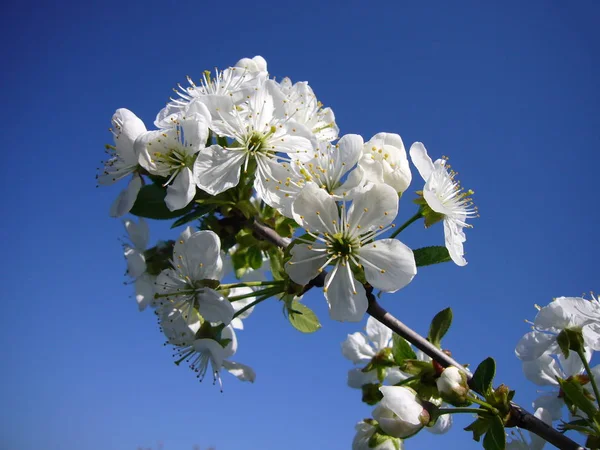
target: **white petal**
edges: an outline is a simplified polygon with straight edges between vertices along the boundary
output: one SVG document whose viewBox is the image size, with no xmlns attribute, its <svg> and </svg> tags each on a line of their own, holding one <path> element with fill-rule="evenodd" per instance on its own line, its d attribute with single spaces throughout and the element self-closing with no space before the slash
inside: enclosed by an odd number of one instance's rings
<svg viewBox="0 0 600 450">
<path fill-rule="evenodd" d="M 253 369 L 243 364 L 231 361 L 225 360 L 222 363 L 223 368 L 236 377 L 242 381 L 248 381 L 253 383 L 255 381 L 256 375 Z"/>
<path fill-rule="evenodd" d="M 369 187 L 362 192 L 356 195 L 352 204 L 348 212 L 348 222 L 353 230 L 359 230 L 359 235 L 378 228 L 382 228 L 392 223 L 396 216 L 398 211 L 398 195 L 394 189 L 387 185 L 383 184 L 377 184 Z"/>
<path fill-rule="evenodd" d="M 145 273 L 136 279 L 135 284 L 136 300 L 140 311 L 144 310 L 148 305 L 154 306 L 155 282 L 156 278 L 149 274 Z"/>
<path fill-rule="evenodd" d="M 394 385 L 403 380 L 407 379 L 410 376 L 408 375 L 397 368 L 395 367 L 391 367 L 393 368 L 388 368 L 387 371 L 385 378 L 385 382 L 390 385 Z"/>
<path fill-rule="evenodd" d="M 355 389 L 361 389 L 363 385 L 370 384 L 375 384 L 379 382 L 376 370 L 372 370 L 367 372 L 363 372 L 361 368 L 356 368 L 348 371 L 348 375 L 347 382 L 348 386 Z"/>
<path fill-rule="evenodd" d="M 111 206 L 110 211 L 110 217 L 120 217 L 129 212 L 133 206 L 137 198 L 137 196 L 142 185 L 142 180 L 140 176 L 136 174 L 134 174 L 126 189 L 123 190 Z"/>
<path fill-rule="evenodd" d="M 411 249 L 401 242 L 395 239 L 382 239 L 366 245 L 360 248 L 358 252 L 360 262 L 363 264 L 367 281 L 376 288 L 386 292 L 395 292 L 410 283 L 416 274 L 417 270 L 414 255 Z"/>
<path fill-rule="evenodd" d="M 315 183 L 308 183 L 300 193 L 292 205 L 292 211 L 294 219 L 298 224 L 312 232 L 317 233 L 324 233 L 335 234 L 337 226 L 333 224 L 339 224 L 340 219 L 336 203 L 326 191 L 319 188 Z"/>
<path fill-rule="evenodd" d="M 147 222 L 141 217 L 139 217 L 137 225 L 133 220 L 129 219 L 124 219 L 123 222 L 126 230 L 128 234 L 129 239 L 133 244 L 136 249 L 140 251 L 144 251 L 147 247 L 149 238 L 149 228 Z"/>
<path fill-rule="evenodd" d="M 176 264 L 180 265 L 185 269 L 185 273 L 194 281 L 205 279 L 218 279 L 222 266 L 219 237 L 213 231 L 199 231 L 194 233 L 185 240 L 181 236 L 176 242 L 173 251 L 173 259 Z"/>
<path fill-rule="evenodd" d="M 221 322 L 227 325 L 231 322 L 234 312 L 232 305 L 229 301 L 217 292 L 208 288 L 204 288 L 202 292 L 198 294 L 198 311 L 205 319 L 211 322 Z"/>
<path fill-rule="evenodd" d="M 194 182 L 192 173 L 189 168 L 186 167 L 181 170 L 172 183 L 168 186 L 165 201 L 166 205 L 170 211 L 176 211 L 185 208 L 193 199 L 196 193 L 196 185 Z"/>
<path fill-rule="evenodd" d="M 563 408 L 565 404 L 562 398 L 559 398 L 559 393 L 557 390 L 556 392 L 540 396 L 533 403 L 533 408 L 537 410 L 538 409 L 542 408 L 546 411 L 553 421 L 562 419 L 563 413 Z"/>
<path fill-rule="evenodd" d="M 305 285 L 311 280 L 317 276 L 320 268 L 327 260 L 325 252 L 318 252 L 311 250 L 307 244 L 297 244 L 289 251 L 292 257 L 290 261 L 284 266 L 287 273 L 294 282 L 301 285 Z M 316 243 L 313 248 L 317 247 Z"/>
<path fill-rule="evenodd" d="M 435 168 L 434 167 L 432 160 L 429 156 L 424 145 L 420 142 L 416 142 L 412 144 L 409 152 L 413 163 L 415 165 L 421 176 L 426 182 Z"/>
<path fill-rule="evenodd" d="M 333 269 L 327 276 L 325 284 L 329 286 L 325 296 L 329 305 L 330 312 L 330 316 L 333 320 L 358 322 L 362 319 L 368 307 L 368 303 L 365 290 L 362 284 L 354 279 L 353 275 L 349 271 L 348 266 L 344 267 L 340 265 L 332 278 Z"/>
<path fill-rule="evenodd" d="M 518 358 L 524 361 L 530 361 L 538 358 L 554 344 L 556 344 L 556 336 L 551 335 L 535 331 L 531 331 L 523 336 L 518 343 L 515 350 L 515 353 Z"/>
<path fill-rule="evenodd" d="M 551 386 L 557 386 L 556 376 L 563 378 L 563 372 L 562 374 L 555 359 L 548 354 L 544 354 L 532 361 L 523 361 L 523 372 L 528 380 L 540 386 L 550 385 Z"/>
<path fill-rule="evenodd" d="M 376 351 L 380 351 L 389 346 L 390 346 L 392 337 L 392 331 L 386 326 L 374 318 L 370 316 L 367 320 L 366 327 L 366 332 L 368 337 L 373 343 Z"/>
<path fill-rule="evenodd" d="M 124 254 L 127 261 L 127 272 L 130 277 L 136 278 L 143 274 L 146 270 L 146 264 L 144 254 L 135 249 L 127 246 L 125 249 Z"/>
<path fill-rule="evenodd" d="M 363 188 L 365 181 L 364 172 L 362 166 L 357 166 L 351 171 L 349 173 L 345 181 L 339 186 L 332 191 L 334 195 L 346 200 L 352 200 Z"/>
<path fill-rule="evenodd" d="M 584 370 L 584 366 L 582 362 L 580 357 L 574 352 L 570 352 L 569 357 L 565 359 L 562 351 L 557 357 L 559 363 L 564 373 L 560 374 L 561 378 L 565 378 L 582 373 Z M 593 354 L 590 348 L 585 348 L 584 351 L 589 363 Z"/>
<path fill-rule="evenodd" d="M 245 154 L 239 151 L 226 150 L 216 144 L 204 149 L 199 153 L 194 165 L 193 173 L 197 186 L 204 191 L 212 195 L 216 195 L 227 190 L 235 186 L 239 183 L 240 173 L 240 168 L 244 162 Z"/>
<path fill-rule="evenodd" d="M 354 134 L 347 134 L 349 135 L 344 135 L 333 149 L 334 165 L 337 168 L 343 165 L 345 168 L 344 174 L 346 172 L 356 165 L 362 153 L 362 149 L 364 144 L 363 139 L 360 135 Z"/>
<path fill-rule="evenodd" d="M 193 342 L 194 349 L 199 353 L 208 353 L 209 355 L 213 373 L 214 372 L 219 372 L 221 368 L 226 357 L 225 354 L 225 350 L 220 343 L 212 339 L 199 339 Z"/>
<path fill-rule="evenodd" d="M 435 424 L 431 427 L 425 427 L 426 430 L 433 434 L 443 434 L 447 432 L 451 427 L 453 422 L 451 414 L 447 414 L 439 417 Z"/>
<path fill-rule="evenodd" d="M 357 364 L 370 362 L 371 358 L 375 356 L 376 353 L 368 342 L 366 337 L 361 332 L 356 332 L 352 334 L 349 334 L 346 340 L 342 344 L 342 353 L 344 357 Z"/>
<path fill-rule="evenodd" d="M 237 312 L 244 308 L 256 300 L 256 297 L 248 297 L 248 298 L 231 302 L 235 312 Z M 249 294 L 253 292 L 253 289 L 249 287 L 242 287 L 230 289 L 229 297 L 233 297 L 238 296 Z M 238 315 L 236 319 L 244 319 L 248 317 L 253 311 L 255 307 L 251 307 L 243 312 L 242 314 Z M 245 278 L 244 276 L 244 281 L 250 281 Z"/>
<path fill-rule="evenodd" d="M 461 226 L 450 219 L 445 219 L 444 221 L 445 245 L 448 250 L 453 262 L 459 266 L 465 266 L 467 262 L 464 257 L 463 242 L 465 242 L 466 238 Z"/>
</svg>

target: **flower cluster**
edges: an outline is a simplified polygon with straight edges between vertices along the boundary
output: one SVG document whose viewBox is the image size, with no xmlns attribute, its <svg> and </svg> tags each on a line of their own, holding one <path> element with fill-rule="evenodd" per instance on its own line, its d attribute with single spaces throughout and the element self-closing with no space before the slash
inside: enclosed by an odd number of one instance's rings
<svg viewBox="0 0 600 450">
<path fill-rule="evenodd" d="M 527 379 L 539 386 L 547 387 L 533 403 L 536 413 L 548 423 L 563 419 L 565 406 L 572 416 L 584 414 L 579 410 L 579 405 L 569 399 L 570 389 L 579 390 L 592 400 L 597 398 L 596 386 L 600 383 L 600 365 L 590 368 L 589 364 L 594 351 L 600 350 L 600 301 L 592 294 L 590 299 L 579 297 L 558 297 L 544 307 L 537 306 L 538 312 L 533 322 L 530 322 L 532 330 L 524 335 L 517 344 L 515 351 L 518 358 L 522 360 L 523 371 Z M 540 448 L 543 444 L 535 436 L 531 448 Z"/>
<path fill-rule="evenodd" d="M 413 181 L 408 156 L 400 135 L 383 131 L 366 140 L 358 134 L 341 135 L 332 110 L 321 103 L 307 82 L 279 81 L 269 75 L 264 57 L 244 58 L 222 71 L 204 72 L 198 81 L 189 78 L 156 116 L 151 130 L 129 109 L 119 108 L 112 117 L 114 143 L 106 146 L 109 157 L 97 181 L 106 186 L 128 177 L 130 181 L 110 207 L 110 215 L 118 218 L 130 212 L 140 220 L 123 219 L 129 240 L 124 246 L 128 276 L 133 280 L 139 309 L 152 308 L 178 364 L 186 361 L 201 381 L 209 370 L 218 384 L 222 368 L 244 381 L 254 381 L 254 370 L 230 359 L 238 349 L 236 330 L 259 303 L 273 296 L 281 301 L 290 323 L 302 332 L 314 332 L 321 326 L 313 312 L 301 301 L 304 293 L 313 287 L 322 287 L 332 320 L 357 322 L 362 320 L 375 294 L 394 293 L 408 285 L 417 273 L 417 266 L 453 261 L 460 266 L 465 265 L 464 250 L 466 220 L 478 214 L 469 197 L 473 192 L 463 190 L 444 159 L 431 161 L 422 143 L 414 143 L 409 153 L 425 184 L 418 193 L 416 214 L 399 227 L 394 223 L 399 211 L 399 199 Z M 450 416 L 432 418 L 412 385 L 396 386 L 415 374 L 380 362 L 390 358 L 392 331 L 369 318 L 366 336 L 355 332 L 344 345 L 344 355 L 357 364 L 371 365 L 368 369 L 354 369 L 349 376 L 349 385 L 363 389 L 370 384 L 376 419 L 361 424 L 356 442 L 382 440 L 398 447 L 400 440 L 426 427 L 436 433 L 448 429 Z M 417 219 L 424 219 L 426 228 L 443 220 L 445 245 L 412 250 L 396 236 Z M 188 226 L 174 239 L 149 246 L 149 229 L 145 219 L 174 219 L 173 228 L 197 221 L 197 227 Z M 442 379 L 439 372 L 427 382 L 437 392 L 423 401 L 440 406 L 445 399 L 439 392 L 454 389 L 459 382 L 449 371 Z M 414 358 L 429 375 L 434 368 L 432 361 L 421 355 Z"/>
</svg>

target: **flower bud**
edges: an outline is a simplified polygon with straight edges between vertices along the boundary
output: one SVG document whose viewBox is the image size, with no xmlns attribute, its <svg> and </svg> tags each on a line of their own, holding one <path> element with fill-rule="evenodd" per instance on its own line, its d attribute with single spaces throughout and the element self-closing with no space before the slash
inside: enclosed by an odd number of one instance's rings
<svg viewBox="0 0 600 450">
<path fill-rule="evenodd" d="M 380 404 L 373 412 L 373 417 L 378 421 L 380 426 L 384 432 L 394 437 L 405 438 L 414 435 L 430 422 L 430 415 L 412 389 L 401 386 L 383 386 L 379 388 L 383 395 L 383 398 Z"/>
<path fill-rule="evenodd" d="M 386 434 L 377 426 L 377 422 L 371 419 L 366 419 L 360 422 L 355 426 L 356 432 L 352 445 L 352 450 L 404 450 L 403 442 L 399 439 Z"/>
<path fill-rule="evenodd" d="M 466 399 L 469 388 L 466 374 L 455 367 L 447 367 L 436 381 L 437 388 L 442 397 L 447 402 L 459 406 L 467 402 Z"/>
</svg>

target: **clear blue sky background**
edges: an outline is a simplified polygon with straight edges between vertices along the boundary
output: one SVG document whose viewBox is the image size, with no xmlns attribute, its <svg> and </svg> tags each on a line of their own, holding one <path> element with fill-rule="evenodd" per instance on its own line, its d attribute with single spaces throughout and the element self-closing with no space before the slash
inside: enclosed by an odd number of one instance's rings
<svg viewBox="0 0 600 450">
<path fill-rule="evenodd" d="M 407 145 L 422 140 L 433 156 L 449 155 L 464 185 L 474 189 L 481 214 L 465 243 L 469 265 L 463 268 L 450 264 L 421 270 L 411 286 L 382 300 L 386 307 L 423 333 L 434 313 L 452 305 L 456 321 L 445 344 L 461 362 L 476 364 L 489 355 L 498 360 L 498 380 L 518 389 L 517 400 L 528 407 L 536 389 L 524 380 L 512 349 L 527 327 L 522 319 L 535 317 L 534 303 L 546 304 L 552 297 L 598 289 L 600 124 L 598 2 L 507 1 L 503 2 L 287 2 L 30 2 L 4 3 L 0 17 L 2 56 L 2 177 L 3 307 L 0 330 L 3 350 L 0 384 L 0 447 L 7 450 L 130 450 L 163 442 L 165 450 L 189 450 L 195 444 L 223 449 L 349 449 L 355 423 L 371 412 L 345 383 L 350 364 L 341 357 L 340 342 L 359 326 L 330 322 L 321 292 L 312 292 L 305 300 L 323 318 L 323 330 L 305 337 L 290 327 L 275 300 L 256 311 L 246 322 L 236 360 L 252 365 L 258 373 L 255 385 L 241 383 L 226 374 L 224 394 L 209 383 L 198 384 L 188 368 L 175 367 L 151 312 L 138 313 L 130 286 L 123 286 L 125 267 L 118 238 L 124 235 L 121 223 L 108 217 L 108 208 L 120 188 L 96 188 L 94 176 L 111 137 L 107 130 L 112 113 L 118 107 L 129 107 L 150 125 L 176 84 L 215 66 L 224 67 L 246 56 L 263 55 L 273 76 L 309 81 L 321 101 L 334 109 L 342 133 L 361 133 L 366 139 L 380 131 L 399 132 Z M 461 449 L 479 448 L 461 428 L 468 422 L 463 418 L 447 438 L 424 433 L 407 442 L 407 450 L 440 445 Z M 424 232 L 419 224 L 402 233 L 409 247 L 444 243 L 441 225 Z M 402 203 L 399 222 L 415 213 L 411 202 Z M 166 225 L 152 226 L 152 241 L 165 237 Z M 411 191 L 422 188 L 416 172 Z"/>
</svg>

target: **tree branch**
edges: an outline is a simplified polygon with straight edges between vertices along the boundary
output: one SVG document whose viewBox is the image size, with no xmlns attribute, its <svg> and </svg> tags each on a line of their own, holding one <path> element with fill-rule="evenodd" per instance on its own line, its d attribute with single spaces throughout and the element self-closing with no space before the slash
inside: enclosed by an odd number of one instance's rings
<svg viewBox="0 0 600 450">
<path fill-rule="evenodd" d="M 367 313 L 415 346 L 444 367 L 453 366 L 466 373 L 470 380 L 472 376 L 471 372 L 451 357 L 436 347 L 416 332 L 385 310 L 377 301 L 371 289 L 367 289 L 368 306 Z M 551 444 L 562 450 L 584 450 L 584 448 L 566 436 L 533 415 L 515 403 L 511 402 L 511 425 L 527 430 L 541 437 Z M 267 226 L 255 220 L 253 224 L 253 228 L 258 236 L 284 249 L 289 245 L 289 240 L 281 237 L 273 230 Z M 304 293 L 314 286 L 319 287 L 323 286 L 326 273 L 322 273 L 305 286 Z"/>
</svg>

